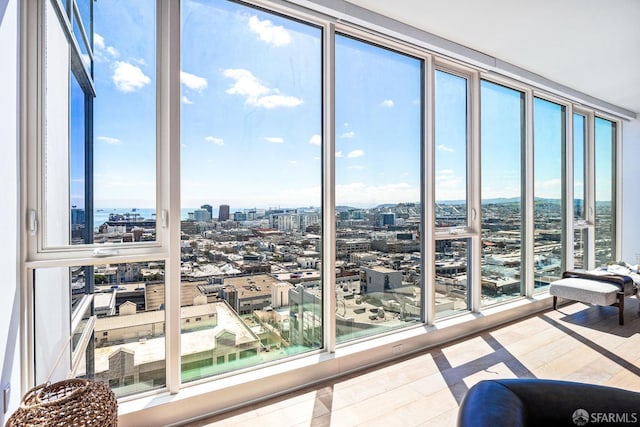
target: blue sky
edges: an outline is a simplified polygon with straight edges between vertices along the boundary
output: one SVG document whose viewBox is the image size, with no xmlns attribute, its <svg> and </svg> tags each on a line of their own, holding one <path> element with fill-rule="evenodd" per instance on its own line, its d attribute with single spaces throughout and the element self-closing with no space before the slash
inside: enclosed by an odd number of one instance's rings
<svg viewBox="0 0 640 427">
<path fill-rule="evenodd" d="M 562 149 L 564 137 L 564 123 L 565 109 L 559 105 L 539 98 L 534 98 L 534 197 L 541 198 L 560 199 L 562 186 Z"/>
<path fill-rule="evenodd" d="M 115 207 L 153 207 L 155 203 L 155 145 L 156 139 L 155 102 L 155 1 L 126 2 L 122 1 L 94 2 L 94 79 L 96 90 L 94 105 L 94 195 L 96 208 Z"/>
<path fill-rule="evenodd" d="M 421 62 L 414 58 L 343 36 L 336 37 L 336 205 L 373 206 L 385 203 L 420 202 L 421 112 Z"/>
<path fill-rule="evenodd" d="M 523 112 L 521 108 L 523 101 L 522 93 L 484 80 L 481 84 L 481 138 L 483 146 L 481 160 L 482 188 L 482 198 L 517 197 L 521 196 L 521 156 Z"/>
<path fill-rule="evenodd" d="M 321 29 L 230 2 L 204 2 L 184 0 L 182 14 L 181 109 L 182 207 L 197 207 L 204 204 L 230 204 L 232 208 L 320 206 L 321 196 L 321 144 L 322 138 Z M 382 203 L 413 202 L 420 201 L 421 62 L 415 58 L 338 35 L 336 44 L 336 201 L 338 205 L 373 206 Z M 95 207 L 153 207 L 155 203 L 155 1 L 111 1 L 94 3 L 95 102 L 94 107 Z M 499 86 L 482 83 L 483 198 L 510 197 L 520 195 L 520 93 Z M 436 199 L 441 200 L 464 199 L 466 184 L 466 118 L 465 79 L 439 72 L 436 79 L 437 118 L 436 135 Z M 536 102 L 536 197 L 560 197 L 558 139 L 561 130 L 555 104 Z"/>
<path fill-rule="evenodd" d="M 435 154 L 436 158 L 435 193 L 436 200 L 466 200 L 466 185 L 468 118 L 467 111 L 468 107 L 466 102 L 468 88 L 467 79 L 442 71 L 437 70 L 435 78 Z"/>
</svg>

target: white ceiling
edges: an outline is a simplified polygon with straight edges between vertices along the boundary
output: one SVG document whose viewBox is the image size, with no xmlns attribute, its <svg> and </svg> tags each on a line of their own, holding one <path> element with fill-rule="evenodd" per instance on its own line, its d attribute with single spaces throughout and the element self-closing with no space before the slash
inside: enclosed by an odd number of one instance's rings
<svg viewBox="0 0 640 427">
<path fill-rule="evenodd" d="M 405 23 L 510 63 L 584 93 L 640 114 L 640 0 L 405 0 L 346 0 L 351 3 Z"/>
</svg>

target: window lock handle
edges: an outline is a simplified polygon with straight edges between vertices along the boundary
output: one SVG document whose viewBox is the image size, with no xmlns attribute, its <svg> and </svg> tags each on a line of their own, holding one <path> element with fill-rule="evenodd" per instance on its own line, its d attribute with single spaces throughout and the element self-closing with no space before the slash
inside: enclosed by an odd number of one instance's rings
<svg viewBox="0 0 640 427">
<path fill-rule="evenodd" d="M 38 230 L 38 225 L 37 214 L 35 209 L 30 209 L 28 213 L 28 230 L 31 235 L 36 235 Z"/>
</svg>

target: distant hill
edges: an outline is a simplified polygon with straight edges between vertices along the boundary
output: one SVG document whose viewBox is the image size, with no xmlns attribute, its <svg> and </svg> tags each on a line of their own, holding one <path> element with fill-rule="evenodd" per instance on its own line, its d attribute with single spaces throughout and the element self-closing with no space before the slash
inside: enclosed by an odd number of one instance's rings
<svg viewBox="0 0 640 427">
<path fill-rule="evenodd" d="M 336 211 L 341 212 L 352 210 L 353 210 L 364 209 L 351 206 L 343 205 L 336 205 Z"/>
</svg>

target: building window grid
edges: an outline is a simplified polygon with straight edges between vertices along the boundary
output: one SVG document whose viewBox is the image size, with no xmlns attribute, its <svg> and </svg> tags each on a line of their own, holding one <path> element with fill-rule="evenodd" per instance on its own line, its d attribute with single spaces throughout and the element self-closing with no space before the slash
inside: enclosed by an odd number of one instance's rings
<svg viewBox="0 0 640 427">
<path fill-rule="evenodd" d="M 34 246 L 34 241 L 32 238 L 29 245 L 29 255 L 25 261 L 25 266 L 28 271 L 32 271 L 41 266 L 57 265 L 64 266 L 78 265 L 79 259 L 83 265 L 95 265 L 104 263 L 104 259 L 97 259 L 92 256 L 90 251 L 84 251 L 79 254 L 72 251 L 68 252 L 56 251 L 54 256 L 33 256 L 39 252 Z M 592 194 L 594 190 L 593 177 L 594 179 L 593 152 L 593 130 L 595 113 L 591 110 L 583 109 L 579 112 L 587 116 L 587 122 L 586 131 L 588 135 L 587 140 L 587 150 L 585 150 L 586 170 L 586 175 L 589 179 L 590 183 L 586 183 L 588 187 L 585 202 L 587 214 L 586 225 L 587 225 L 589 246 L 593 247 L 593 213 L 588 212 L 593 210 L 593 200 L 586 200 L 592 198 Z M 121 247 L 122 252 L 115 258 L 119 262 L 133 261 L 150 258 L 157 258 L 158 254 L 165 255 L 161 258 L 167 261 L 177 252 L 177 248 L 164 248 L 158 245 L 155 245 L 143 251 L 128 250 L 126 246 Z M 469 230 L 459 235 L 453 236 L 446 236 L 437 237 L 433 232 L 427 232 L 434 229 L 433 224 L 423 224 L 423 228 L 425 236 L 430 236 L 434 240 L 449 239 L 453 238 L 458 239 L 470 237 L 469 252 L 476 253 L 480 250 L 480 240 L 477 236 L 477 232 Z M 619 155 L 619 150 L 614 149 L 619 144 L 621 127 L 619 119 L 602 115 L 604 119 L 612 121 L 616 131 L 615 138 L 613 141 L 614 151 L 612 155 L 613 161 L 612 165 L 614 178 L 614 190 L 619 184 L 619 180 L 615 179 L 618 173 L 617 164 L 616 160 Z M 468 181 L 472 181 L 473 177 L 471 173 L 473 169 L 473 163 L 478 160 L 478 153 L 474 151 L 472 147 L 479 144 L 478 137 L 469 129 L 468 149 L 469 149 L 467 165 Z M 330 224 L 325 224 L 323 233 L 330 245 L 335 245 L 335 230 L 331 230 Z M 477 276 L 470 283 L 469 289 L 472 295 L 480 292 L 480 281 Z M 480 97 L 478 92 L 479 87 L 468 85 L 469 90 L 468 97 Z M 41 175 L 34 166 L 34 162 L 29 162 L 31 173 L 27 174 L 30 177 Z M 486 76 L 482 78 L 489 81 L 493 81 L 499 84 L 504 84 L 505 79 Z M 425 61 L 427 68 L 427 73 L 439 68 L 434 66 L 433 61 Z M 522 86 L 516 82 L 511 82 L 505 86 L 521 91 Z M 471 120 L 472 114 L 477 114 L 473 107 L 473 103 L 468 101 L 469 116 L 468 120 Z M 332 300 L 327 293 L 332 289 L 330 286 L 325 286 L 325 305 Z M 69 21 L 65 19 L 61 19 L 65 22 L 63 26 L 66 30 L 72 34 L 71 39 L 74 40 Z M 79 51 L 75 41 L 72 45 L 72 56 L 78 57 Z M 467 194 L 470 199 L 479 196 L 468 186 Z M 408 54 L 415 55 L 416 51 L 415 47 L 410 46 L 406 46 L 406 51 Z M 87 75 L 84 69 L 80 70 L 76 69 L 80 74 L 88 80 L 85 81 L 91 82 L 91 77 Z M 327 57 L 331 57 L 333 53 L 326 50 L 332 44 L 328 44 L 325 48 L 323 55 L 325 55 L 325 62 Z M 572 152 L 573 144 L 572 139 L 568 138 L 566 142 L 568 151 Z M 180 224 L 179 218 L 169 217 L 169 223 Z M 567 119 L 567 129 L 573 125 L 573 116 Z M 615 211 L 614 218 L 619 209 L 616 209 L 618 201 L 614 196 L 613 204 Z M 393 49 L 398 49 L 398 45 L 404 46 L 404 42 L 392 43 Z M 429 52 L 418 49 L 422 56 L 427 56 L 431 55 Z M 615 239 L 613 244 L 614 252 L 619 244 L 619 239 Z M 526 251 L 532 253 L 533 249 L 530 244 L 526 244 Z M 527 145 L 531 145 L 531 138 L 528 134 L 525 140 Z M 588 265 L 593 268 L 593 256 L 590 256 Z M 617 231 L 614 222 L 613 227 L 613 235 L 617 237 Z M 533 96 L 530 90 L 526 87 L 529 100 Z M 167 293 L 168 304 L 172 304 L 169 300 L 175 297 Z M 372 40 L 376 41 L 375 37 L 368 35 L 365 40 Z M 168 36 L 174 39 L 178 37 L 177 33 L 173 33 Z M 323 186 L 323 192 L 330 192 L 332 189 Z M 323 210 L 335 208 L 335 206 L 323 206 Z M 565 111 L 565 115 L 569 115 L 571 110 L 570 108 Z M 564 174 L 573 172 L 568 167 Z M 428 95 L 430 87 L 426 87 L 425 93 Z M 469 201 L 469 212 L 473 209 L 470 201 Z M 178 346 L 177 341 L 170 345 L 174 347 Z M 168 387 L 175 389 L 175 385 L 168 384 Z M 168 43 L 168 39 L 164 38 L 162 43 Z M 527 268 L 531 269 L 530 262 L 527 262 Z M 179 363 L 179 360 L 172 360 L 171 363 Z M 527 102 L 527 110 L 529 110 L 531 104 Z M 530 130 L 530 119 L 526 121 Z M 529 188 L 526 195 L 530 196 L 531 191 Z M 333 136 L 325 135 L 325 138 L 333 138 Z M 171 268 L 171 263 L 167 262 L 168 268 Z M 427 287 L 425 281 L 423 278 L 423 286 Z M 526 217 L 530 217 L 532 213 L 527 213 Z M 565 228 L 571 228 L 571 225 L 565 225 Z M 32 141 L 31 146 L 38 145 Z M 77 6 L 73 2 L 74 11 Z M 162 9 L 158 6 L 158 14 Z M 331 164 L 336 160 L 332 157 Z M 472 74 L 474 70 L 470 68 L 469 70 Z M 451 72 L 450 70 L 442 69 L 446 72 Z M 326 184 L 328 178 L 323 178 Z M 33 348 L 33 343 L 27 347 Z M 169 360 L 170 353 L 168 351 L 167 356 Z M 328 29 L 330 24 L 325 24 Z M 593 250 L 588 251 L 593 255 Z M 331 312 L 334 310 L 329 309 L 327 312 Z M 58 2 L 52 2 L 57 6 Z M 92 83 L 88 86 L 92 89 Z M 426 105 L 430 105 L 428 99 Z M 433 192 L 427 192 L 432 196 Z M 336 338 L 332 337 L 334 343 Z M 325 98 L 328 96 L 325 91 Z M 426 177 L 427 182 L 430 177 Z M 425 252 L 425 256 L 430 254 Z M 160 142 L 163 138 L 159 137 Z M 423 186 L 426 184 L 423 180 Z M 171 378 L 167 376 L 168 381 Z M 530 110 L 525 113 L 529 114 Z M 427 242 L 423 243 L 428 246 Z M 33 367 L 28 368 L 30 371 Z M 82 30 L 84 34 L 84 26 Z M 564 105 L 572 105 L 568 103 Z M 162 185 L 159 181 L 158 185 Z M 158 191 L 166 191 L 162 189 Z M 32 378 L 31 374 L 28 378 Z"/>
</svg>

